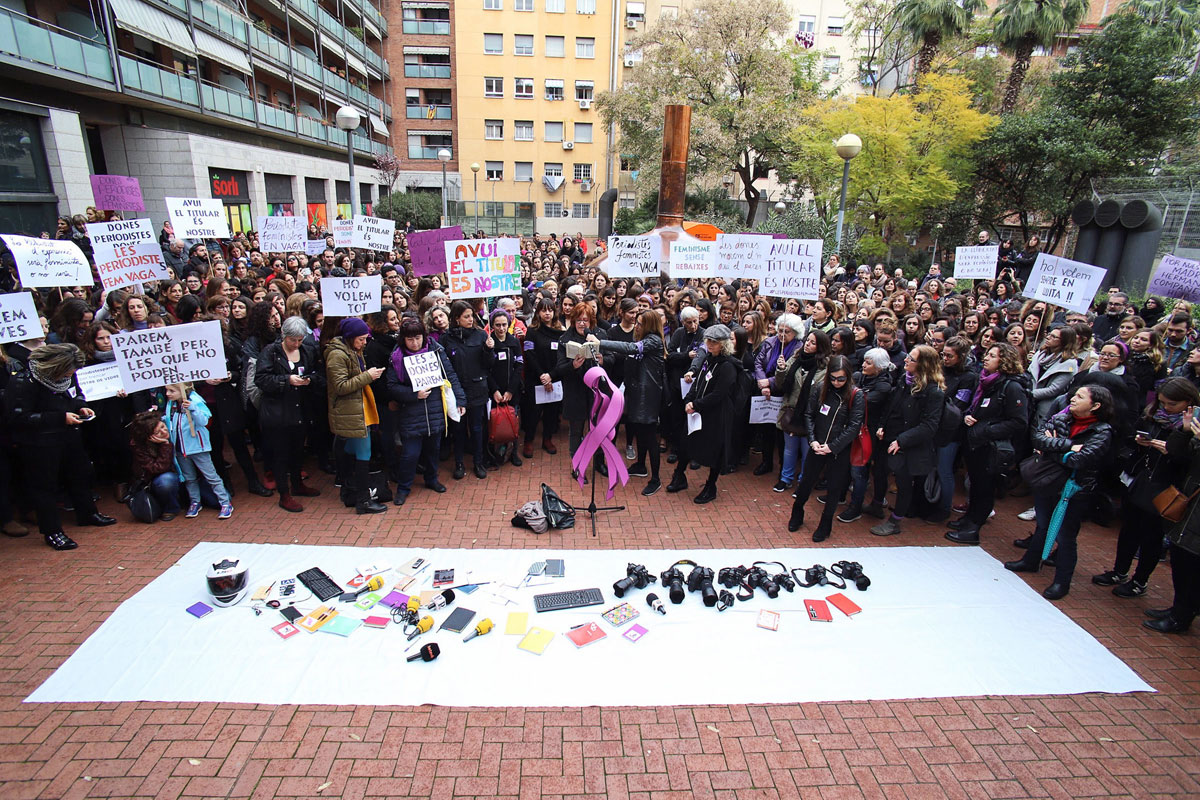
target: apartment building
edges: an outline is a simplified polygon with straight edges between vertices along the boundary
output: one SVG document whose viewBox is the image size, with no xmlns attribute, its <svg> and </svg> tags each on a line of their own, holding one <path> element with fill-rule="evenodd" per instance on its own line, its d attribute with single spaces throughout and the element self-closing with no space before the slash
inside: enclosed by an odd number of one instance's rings
<svg viewBox="0 0 1200 800">
<path fill-rule="evenodd" d="M 164 196 L 220 197 L 234 231 L 251 228 L 260 215 L 304 215 L 317 224 L 370 209 L 381 193 L 374 168 L 374 156 L 388 152 L 393 113 L 388 99 L 391 70 L 384 56 L 389 23 L 371 0 L 6 0 L 0 4 L 0 118 L 16 146 L 0 151 L 0 166 L 8 179 L 0 182 L 0 232 L 52 230 L 55 214 L 79 213 L 92 202 L 89 174 L 119 174 L 139 177 L 150 218 L 166 219 Z M 333 124 L 337 108 L 348 104 L 360 111 L 361 127 L 348 133 Z M 348 150 L 354 155 L 356 187 L 349 186 Z"/>
</svg>

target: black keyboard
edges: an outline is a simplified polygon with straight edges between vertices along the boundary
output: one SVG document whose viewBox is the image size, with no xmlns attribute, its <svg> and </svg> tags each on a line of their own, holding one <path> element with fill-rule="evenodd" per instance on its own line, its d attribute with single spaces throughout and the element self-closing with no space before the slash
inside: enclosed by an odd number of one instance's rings
<svg viewBox="0 0 1200 800">
<path fill-rule="evenodd" d="M 542 612 L 577 608 L 603 604 L 604 600 L 601 590 L 595 587 L 583 590 L 575 590 L 534 595 L 535 608 L 538 613 Z"/>
<path fill-rule="evenodd" d="M 333 582 L 331 578 L 319 568 L 313 568 L 297 574 L 297 578 L 322 602 L 342 594 L 344 590 Z"/>
</svg>

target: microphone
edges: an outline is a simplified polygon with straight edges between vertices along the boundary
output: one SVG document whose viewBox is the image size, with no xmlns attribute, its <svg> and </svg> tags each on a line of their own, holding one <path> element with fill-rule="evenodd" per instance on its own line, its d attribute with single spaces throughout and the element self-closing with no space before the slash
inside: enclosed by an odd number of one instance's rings
<svg viewBox="0 0 1200 800">
<path fill-rule="evenodd" d="M 408 640 L 411 641 L 421 634 L 427 632 L 432 628 L 433 622 L 433 618 L 429 616 L 422 616 L 415 624 L 416 629 L 408 636 Z"/>
<path fill-rule="evenodd" d="M 377 591 L 383 588 L 384 584 L 384 578 L 380 575 L 375 575 L 362 587 L 354 592 L 356 598 L 361 596 L 369 592 Z"/>
<path fill-rule="evenodd" d="M 418 615 L 421 605 L 420 600 L 418 596 L 410 596 L 406 605 L 406 610 L 409 615 L 414 618 Z"/>
<path fill-rule="evenodd" d="M 464 642 L 469 641 L 477 636 L 481 636 L 487 634 L 493 629 L 494 625 L 490 618 L 485 618 L 469 633 L 464 638 Z"/>
<path fill-rule="evenodd" d="M 434 596 L 429 603 L 425 606 L 427 610 L 436 611 L 441 609 L 447 606 L 453 602 L 455 598 L 455 592 L 451 589 L 447 589 L 442 592 Z"/>
<path fill-rule="evenodd" d="M 656 594 L 651 593 L 646 596 L 646 599 L 649 607 L 660 614 L 665 615 L 666 611 L 664 606 Z"/>
<path fill-rule="evenodd" d="M 406 659 L 409 662 L 419 661 L 429 662 L 437 659 L 440 654 L 440 646 L 436 643 L 429 643 L 424 645 L 414 654 Z"/>
</svg>

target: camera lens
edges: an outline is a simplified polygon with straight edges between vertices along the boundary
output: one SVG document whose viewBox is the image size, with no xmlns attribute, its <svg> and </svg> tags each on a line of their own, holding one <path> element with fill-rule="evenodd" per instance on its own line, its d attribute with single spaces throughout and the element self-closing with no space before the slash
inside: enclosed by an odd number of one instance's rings
<svg viewBox="0 0 1200 800">
<path fill-rule="evenodd" d="M 622 598 L 626 592 L 634 586 L 635 582 L 632 577 L 627 577 L 617 581 L 613 585 L 613 590 L 616 597 Z"/>
</svg>

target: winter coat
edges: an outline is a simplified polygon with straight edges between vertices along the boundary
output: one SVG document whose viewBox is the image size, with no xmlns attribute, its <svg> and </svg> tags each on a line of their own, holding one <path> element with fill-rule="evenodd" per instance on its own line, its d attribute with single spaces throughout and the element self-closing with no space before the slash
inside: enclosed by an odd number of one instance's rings
<svg viewBox="0 0 1200 800">
<path fill-rule="evenodd" d="M 1182 492 L 1189 495 L 1200 488 L 1200 440 L 1196 439 L 1189 429 L 1183 429 L 1172 433 L 1167 442 L 1167 452 L 1180 460 L 1186 459 L 1187 471 L 1181 483 L 1175 484 Z M 1167 536 L 1174 545 L 1194 555 L 1200 555 L 1200 496 L 1190 502 L 1181 522 L 1172 524 L 1167 530 Z"/>
<path fill-rule="evenodd" d="M 175 471 L 174 456 L 170 440 L 159 443 L 149 441 L 141 442 L 129 442 L 132 462 L 132 473 L 135 479 L 149 481 L 163 474 Z"/>
<path fill-rule="evenodd" d="M 807 408 L 813 387 L 819 387 L 824 382 L 825 368 L 823 364 L 816 364 L 812 369 L 806 369 L 798 364 L 798 360 L 803 354 L 802 347 L 796 349 L 786 363 L 784 369 L 777 372 L 772 380 L 772 396 L 781 397 L 783 409 L 794 409 L 792 416 L 792 426 L 803 428 L 803 416 Z M 786 376 L 794 370 L 794 374 L 790 384 Z M 776 426 L 783 430 L 782 415 Z M 792 433 L 796 431 L 785 431 Z"/>
<path fill-rule="evenodd" d="M 612 368 L 608 371 L 612 381 L 623 386 L 626 382 L 625 372 L 626 358 L 617 352 Z M 615 323 L 606 329 L 607 336 L 609 341 L 634 342 L 635 328 L 627 332 L 620 327 L 619 323 Z"/>
<path fill-rule="evenodd" d="M 465 393 L 468 408 L 477 408 L 485 406 L 488 400 L 488 373 L 494 361 L 494 351 L 484 345 L 489 336 L 479 328 L 464 328 L 460 326 L 454 326 L 441 338 L 440 342 L 453 366 Z"/>
<path fill-rule="evenodd" d="M 860 373 L 853 374 L 853 380 L 856 387 L 866 394 L 866 414 L 865 421 L 873 436 L 875 430 L 881 427 L 894 389 L 895 371 L 882 371 L 870 376 Z"/>
<path fill-rule="evenodd" d="M 1023 442 L 1027 432 L 1029 410 L 1026 391 L 1016 379 L 1008 376 L 1002 376 L 984 391 L 979 404 L 974 410 L 970 410 L 970 398 L 964 406 L 964 417 L 969 414 L 977 420 L 973 426 L 964 426 L 966 447 L 972 450 L 992 447 L 996 442 L 1007 441 L 1015 445 Z"/>
<path fill-rule="evenodd" d="M 427 398 L 421 399 L 412 388 L 411 379 L 406 375 L 402 381 L 392 363 L 388 364 L 386 375 L 386 397 L 397 404 L 395 426 L 402 438 L 417 436 L 439 436 L 445 431 L 446 410 L 443 404 L 441 387 L 434 387 Z M 436 342 L 428 340 L 429 351 L 437 353 L 446 378 L 450 383 L 458 405 L 466 408 L 466 396 L 445 350 Z"/>
<path fill-rule="evenodd" d="M 386 368 L 390 362 L 390 357 L 397 344 L 396 334 L 390 333 L 378 334 L 372 334 L 369 338 L 363 352 L 363 359 L 367 368 Z M 373 393 L 377 400 L 386 393 L 386 386 L 385 377 L 382 376 L 371 384 Z M 380 407 L 387 404 L 379 403 Z M 382 407 L 379 412 L 383 413 Z"/>
<path fill-rule="evenodd" d="M 665 380 L 665 358 L 662 338 L 651 332 L 638 342 L 606 340 L 601 342 L 601 352 L 623 356 L 625 381 L 623 388 L 625 403 L 624 415 L 629 422 L 637 424 L 657 424 L 660 418 Z"/>
<path fill-rule="evenodd" d="M 531 392 L 541 385 L 539 377 L 543 374 L 549 374 L 553 382 L 562 379 L 558 372 L 558 359 L 559 339 L 565 331 L 543 326 L 528 329 L 523 345 L 525 369 L 525 378 L 527 389 Z"/>
<path fill-rule="evenodd" d="M 1188 456 L 1185 451 L 1173 450 L 1168 446 L 1165 454 L 1151 447 L 1134 443 L 1132 456 L 1126 460 L 1124 472 L 1134 479 L 1129 486 L 1125 502 L 1132 502 L 1139 510 L 1148 514 L 1158 514 L 1153 505 L 1153 498 L 1183 475 L 1188 467 Z M 1143 415 L 1137 422 L 1136 429 L 1147 432 L 1150 439 L 1164 440 L 1169 444 L 1171 436 L 1177 429 L 1167 427 L 1157 420 Z"/>
<path fill-rule="evenodd" d="M 289 380 L 292 375 L 311 378 L 318 372 L 319 366 L 315 350 L 302 344 L 299 350 L 299 359 L 293 369 L 283 349 L 282 342 L 278 341 L 266 347 L 258 357 L 255 374 L 255 384 L 262 393 L 259 414 L 260 425 L 265 428 L 274 428 L 303 425 L 306 421 L 305 410 L 309 405 L 306 399 L 311 390 L 312 386 L 293 386 Z"/>
<path fill-rule="evenodd" d="M 588 370 L 597 365 L 596 361 L 587 358 L 579 368 L 574 367 L 572 359 L 567 357 L 567 342 L 585 343 L 588 335 L 582 335 L 573 329 L 560 336 L 557 354 L 557 372 L 563 384 L 563 405 L 562 416 L 569 421 L 585 420 L 592 406 L 592 391 L 583 383 L 583 376 Z M 596 328 L 588 332 L 603 341 L 606 335 Z M 606 366 L 612 363 L 614 356 L 603 357 L 601 366 Z"/>
<path fill-rule="evenodd" d="M 184 412 L 179 401 L 168 401 L 164 413 L 164 421 L 169 431 L 171 443 L 175 453 L 188 456 L 211 451 L 211 441 L 207 426 L 212 415 L 208 406 L 198 393 L 191 391 L 188 396 L 189 407 Z"/>
<path fill-rule="evenodd" d="M 940 424 L 945 394 L 935 383 L 928 384 L 923 391 L 913 394 L 903 377 L 894 392 L 885 417 L 881 422 L 885 433 L 882 442 L 885 451 L 892 441 L 900 442 L 900 452 L 889 456 L 889 466 L 893 472 L 916 476 L 927 474 L 935 468 L 935 452 L 934 439 Z"/>
<path fill-rule="evenodd" d="M 701 352 L 705 350 L 703 342 L 703 329 L 698 327 L 695 333 L 689 334 L 682 325 L 671 333 L 667 349 L 666 364 L 667 396 L 668 403 L 681 396 L 677 394 L 680 381 L 685 373 L 689 371 L 694 357 L 688 356 L 689 352 Z"/>
<path fill-rule="evenodd" d="M 29 370 L 14 373 L 5 390 L 5 403 L 8 425 L 11 429 L 13 442 L 19 446 L 55 446 L 70 445 L 82 447 L 80 425 L 67 425 L 65 413 L 78 413 L 86 404 L 82 394 L 73 380 L 66 391 L 56 392 L 49 389 L 34 379 Z"/>
<path fill-rule="evenodd" d="M 1047 418 L 1051 412 L 1055 400 L 1064 394 L 1078 370 L 1078 362 L 1073 358 L 1059 358 L 1048 365 L 1045 351 L 1040 351 L 1034 355 L 1028 371 L 1033 380 L 1032 399 L 1035 405 L 1033 417 L 1034 425 L 1039 424 Z"/>
<path fill-rule="evenodd" d="M 755 381 L 769 380 L 771 393 L 776 393 L 776 378 L 778 359 L 786 350 L 779 335 L 768 337 L 763 341 L 755 355 L 753 377 Z M 801 351 L 803 343 L 800 337 L 795 337 L 787 346 L 787 361 Z"/>
<path fill-rule="evenodd" d="M 1074 419 L 1068 409 L 1051 417 L 1032 431 L 1033 448 L 1057 458 L 1069 469 L 1073 470 L 1075 482 L 1080 485 L 1082 492 L 1089 492 L 1095 488 L 1100 467 L 1104 464 L 1112 443 L 1112 428 L 1108 423 L 1098 422 L 1082 431 L 1072 439 L 1069 432 Z M 1083 445 L 1078 452 L 1071 451 L 1071 447 L 1077 444 Z M 1046 430 L 1052 431 L 1052 436 L 1046 436 Z"/>
<path fill-rule="evenodd" d="M 1131 353 L 1126 365 L 1126 373 L 1137 386 L 1139 402 L 1146 401 L 1154 390 L 1157 383 L 1167 376 L 1167 370 L 1163 365 L 1156 368 L 1148 353 Z"/>
<path fill-rule="evenodd" d="M 363 438 L 367 436 L 363 390 L 372 383 L 370 376 L 365 370 L 359 354 L 353 351 L 341 336 L 336 336 L 326 345 L 325 352 L 329 429 L 332 434 L 346 438 Z"/>
<path fill-rule="evenodd" d="M 849 403 L 842 400 L 841 393 L 831 390 L 822 403 L 820 387 L 813 387 L 803 418 L 806 438 L 810 441 L 829 446 L 833 456 L 848 455 L 850 446 L 860 431 L 866 410 L 866 393 L 856 387 L 851 390 L 852 394 Z"/>
<path fill-rule="evenodd" d="M 945 383 L 944 393 L 947 401 L 955 403 L 959 409 L 965 413 L 971 402 L 975 390 L 978 385 L 979 379 L 979 374 L 963 366 L 955 369 L 943 369 L 943 376 Z"/>
<path fill-rule="evenodd" d="M 727 355 L 715 356 L 709 354 L 683 400 L 685 408 L 688 402 L 693 403 L 693 410 L 701 415 L 702 429 L 687 436 L 687 450 L 689 457 L 705 466 L 716 466 L 728 450 L 733 428 L 733 416 L 732 396 L 737 378 L 737 370 Z"/>
<path fill-rule="evenodd" d="M 520 341 L 510 333 L 501 341 L 493 337 L 495 346 L 493 350 L 494 359 L 488 374 L 488 391 L 489 397 L 498 391 L 500 394 L 511 393 L 512 397 L 510 403 L 516 405 L 521 402 L 522 390 L 524 379 L 524 360 Z"/>
</svg>

